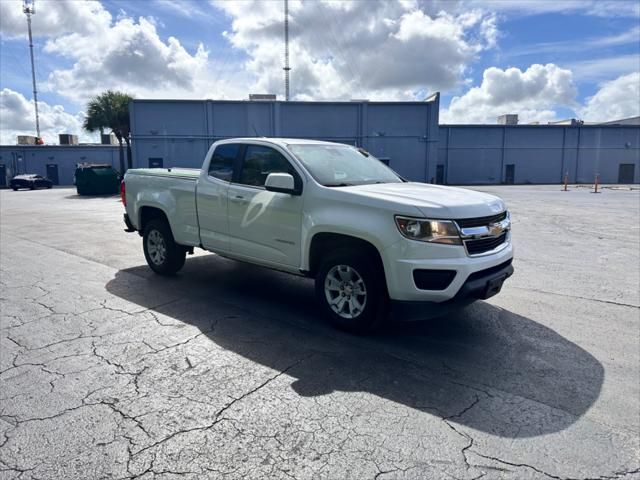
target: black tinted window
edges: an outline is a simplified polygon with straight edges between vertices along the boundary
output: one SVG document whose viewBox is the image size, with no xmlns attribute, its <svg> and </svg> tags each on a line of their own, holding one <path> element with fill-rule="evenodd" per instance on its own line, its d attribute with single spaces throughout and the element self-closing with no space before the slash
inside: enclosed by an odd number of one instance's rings
<svg viewBox="0 0 640 480">
<path fill-rule="evenodd" d="M 233 173 L 233 165 L 234 161 L 237 156 L 240 146 L 239 144 L 224 144 L 217 147 L 214 152 L 209 167 L 209 175 L 226 181 L 231 181 Z"/>
<path fill-rule="evenodd" d="M 272 148 L 258 145 L 248 145 L 246 151 L 240 176 L 239 183 L 247 185 L 258 186 L 263 186 L 269 173 L 289 173 L 296 177 L 296 172 L 284 156 Z"/>
</svg>

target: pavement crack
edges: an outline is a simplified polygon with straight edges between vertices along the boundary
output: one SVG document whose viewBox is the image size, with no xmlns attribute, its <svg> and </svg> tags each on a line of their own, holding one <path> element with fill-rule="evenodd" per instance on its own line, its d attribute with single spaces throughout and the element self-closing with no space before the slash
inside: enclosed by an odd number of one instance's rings
<svg viewBox="0 0 640 480">
<path fill-rule="evenodd" d="M 51 307 L 39 301 L 35 300 L 34 299 L 34 303 L 35 303 L 48 310 L 52 314 L 56 314 L 59 312 L 57 312 Z"/>
<path fill-rule="evenodd" d="M 466 466 L 467 470 L 473 467 L 469 462 L 467 455 L 467 451 L 474 445 L 474 441 L 473 437 L 462 431 L 456 428 L 450 420 L 460 417 L 477 405 L 480 401 L 479 397 L 476 395 L 473 401 L 467 406 L 458 413 L 445 417 L 442 419 L 445 423 L 450 428 L 460 436 L 467 440 L 468 443 L 461 449 L 461 453 Z"/>
<path fill-rule="evenodd" d="M 553 479 L 560 480 L 611 480 L 620 479 L 626 476 L 640 473 L 640 467 L 633 470 L 615 472 L 611 475 L 605 475 L 585 477 L 565 477 L 549 473 L 532 465 L 525 463 L 520 463 L 512 462 L 496 457 L 480 453 L 474 450 L 473 453 L 483 458 L 514 467 L 527 468 Z"/>
<path fill-rule="evenodd" d="M 514 467 L 528 468 L 536 472 L 551 478 L 559 480 L 581 480 L 577 478 L 566 477 L 562 477 L 548 473 L 531 465 L 524 463 L 519 463 L 511 462 L 495 457 L 487 455 L 474 451 L 474 453 L 483 458 Z"/>
<path fill-rule="evenodd" d="M 619 306 L 635 308 L 640 310 L 640 306 L 631 303 L 619 302 L 612 300 L 607 300 L 599 299 L 577 295 L 574 295 L 549 291 L 540 289 L 534 289 L 526 287 L 511 286 L 510 288 L 514 288 L 527 291 L 565 297 L 570 298 L 590 301 L 600 303 L 610 304 Z"/>
<path fill-rule="evenodd" d="M 146 451 L 156 447 L 168 441 L 177 436 L 197 431 L 202 431 L 211 429 L 219 423 L 223 421 L 228 421 L 233 422 L 233 420 L 222 416 L 224 412 L 233 407 L 236 403 L 240 402 L 263 388 L 278 378 L 299 365 L 313 356 L 315 354 L 311 354 L 300 359 L 293 363 L 242 395 L 234 399 L 221 408 L 215 413 L 213 422 L 203 425 L 186 429 L 178 430 L 163 438 L 135 452 L 134 455 L 138 455 Z"/>
</svg>

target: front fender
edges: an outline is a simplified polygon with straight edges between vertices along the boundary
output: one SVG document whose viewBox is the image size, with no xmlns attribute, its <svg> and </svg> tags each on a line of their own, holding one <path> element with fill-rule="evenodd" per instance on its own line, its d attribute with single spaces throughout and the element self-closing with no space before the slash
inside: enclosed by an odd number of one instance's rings
<svg viewBox="0 0 640 480">
<path fill-rule="evenodd" d="M 339 234 L 357 238 L 366 241 L 374 246 L 382 257 L 382 253 L 385 248 L 401 239 L 394 222 L 393 214 L 388 211 L 368 208 L 358 205 L 352 205 L 343 203 L 334 205 L 330 202 L 326 202 L 319 208 L 314 209 L 312 213 L 305 214 L 302 224 L 302 253 L 301 270 L 310 270 L 310 258 L 311 244 L 315 235 L 321 233 L 328 233 Z"/>
</svg>

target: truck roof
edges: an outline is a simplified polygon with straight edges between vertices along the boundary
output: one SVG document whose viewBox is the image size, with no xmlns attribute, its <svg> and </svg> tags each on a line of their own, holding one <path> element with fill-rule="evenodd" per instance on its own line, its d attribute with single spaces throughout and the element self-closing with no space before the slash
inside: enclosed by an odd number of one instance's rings
<svg viewBox="0 0 640 480">
<path fill-rule="evenodd" d="M 286 146 L 290 144 L 317 144 L 340 145 L 345 145 L 338 142 L 331 142 L 318 140 L 297 138 L 264 137 L 242 137 L 240 138 L 233 138 L 225 139 L 220 142 L 231 143 L 238 142 L 259 141 L 271 143 L 276 144 L 282 146 Z"/>
</svg>

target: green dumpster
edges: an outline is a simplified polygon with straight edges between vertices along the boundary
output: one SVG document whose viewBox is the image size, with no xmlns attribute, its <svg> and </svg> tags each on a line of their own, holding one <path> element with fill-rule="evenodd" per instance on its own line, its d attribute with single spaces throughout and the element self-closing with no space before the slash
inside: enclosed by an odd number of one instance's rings
<svg viewBox="0 0 640 480">
<path fill-rule="evenodd" d="M 109 164 L 79 164 L 76 169 L 74 178 L 78 195 L 90 195 L 115 194 L 119 192 L 120 176 L 118 172 Z"/>
</svg>

